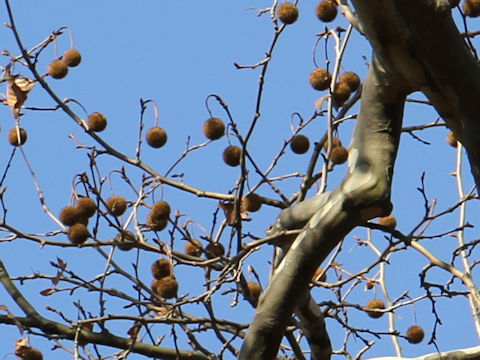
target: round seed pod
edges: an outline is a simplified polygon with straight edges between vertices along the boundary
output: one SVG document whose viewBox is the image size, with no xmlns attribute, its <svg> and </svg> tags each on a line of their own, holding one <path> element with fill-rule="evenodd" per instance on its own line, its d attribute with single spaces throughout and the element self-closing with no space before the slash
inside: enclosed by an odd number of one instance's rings
<svg viewBox="0 0 480 360">
<path fill-rule="evenodd" d="M 59 59 L 58 59 L 51 62 L 48 67 L 48 73 L 52 78 L 56 79 L 60 79 L 65 77 L 68 73 L 68 67 L 66 63 Z"/>
<path fill-rule="evenodd" d="M 216 140 L 221 138 L 225 133 L 225 125 L 221 119 L 214 117 L 213 117 L 206 120 L 203 126 L 203 133 L 208 139 L 212 140 Z"/>
<path fill-rule="evenodd" d="M 75 49 L 69 49 L 63 55 L 61 60 L 69 67 L 75 67 L 79 65 L 81 61 L 81 55 L 79 51 Z"/>
<path fill-rule="evenodd" d="M 215 243 L 211 242 L 213 243 L 209 243 L 205 249 L 206 250 L 207 258 L 211 259 L 216 257 L 223 256 L 225 252 L 225 250 L 222 244 L 217 242 Z"/>
<path fill-rule="evenodd" d="M 369 309 L 385 309 L 385 305 L 383 301 L 379 299 L 374 299 L 370 301 L 369 301 L 366 306 Z M 383 316 L 383 312 L 367 311 L 368 316 L 369 316 L 376 319 L 381 317 Z"/>
<path fill-rule="evenodd" d="M 161 279 L 168 276 L 171 276 L 172 274 L 170 261 L 167 259 L 158 259 L 152 264 L 151 268 L 152 276 L 156 279 Z"/>
<path fill-rule="evenodd" d="M 76 203 L 76 207 L 78 211 L 80 216 L 89 218 L 93 216 L 96 212 L 97 208 L 96 202 L 92 199 L 88 197 L 80 197 Z"/>
<path fill-rule="evenodd" d="M 452 131 L 449 131 L 447 134 L 446 139 L 447 143 L 451 146 L 455 148 L 457 148 L 458 143 Z"/>
<path fill-rule="evenodd" d="M 374 288 L 375 282 L 372 280 L 368 280 L 366 284 L 366 288 L 370 290 Z"/>
<path fill-rule="evenodd" d="M 471 17 L 476 17 L 480 16 L 480 0 L 465 0 L 463 4 L 463 11 L 466 16 Z"/>
<path fill-rule="evenodd" d="M 309 79 L 310 85 L 316 90 L 322 91 L 328 89 L 330 85 L 332 79 L 331 75 L 326 69 L 322 68 L 318 68 L 314 70 L 310 73 Z"/>
<path fill-rule="evenodd" d="M 335 85 L 334 90 L 332 94 L 332 96 L 335 102 L 338 106 L 342 105 L 350 96 L 351 92 L 350 88 L 347 84 L 340 82 Z"/>
<path fill-rule="evenodd" d="M 80 214 L 77 208 L 73 206 L 67 206 L 63 208 L 62 208 L 59 215 L 59 218 L 62 224 L 66 226 L 71 226 L 78 222 L 78 220 L 80 216 Z"/>
<path fill-rule="evenodd" d="M 27 132 L 22 128 L 18 128 L 18 132 L 16 127 L 10 130 L 8 134 L 8 139 L 9 143 L 13 146 L 19 146 L 24 145 L 27 139 Z"/>
<path fill-rule="evenodd" d="M 320 266 L 315 272 L 312 278 L 313 281 L 317 281 L 324 282 L 327 280 L 327 276 L 323 269 Z"/>
<path fill-rule="evenodd" d="M 336 18 L 337 14 L 337 7 L 333 0 L 323 0 L 318 3 L 316 7 L 316 15 L 318 19 L 324 22 L 330 22 L 334 20 Z"/>
<path fill-rule="evenodd" d="M 348 151 L 342 146 L 336 146 L 331 150 L 330 159 L 332 163 L 338 165 L 338 164 L 342 164 L 346 162 L 348 158 Z"/>
<path fill-rule="evenodd" d="M 260 295 L 262 291 L 262 289 L 260 285 L 258 283 L 254 282 L 248 282 L 247 285 L 248 288 L 251 296 L 258 301 Z"/>
<path fill-rule="evenodd" d="M 239 165 L 240 165 L 241 155 L 242 151 L 240 147 L 233 145 L 227 147 L 224 151 L 222 156 L 225 163 L 230 166 L 235 167 Z"/>
<path fill-rule="evenodd" d="M 132 232 L 128 231 L 123 231 L 116 235 L 114 239 L 115 243 L 117 243 L 117 247 L 121 250 L 124 251 L 128 251 L 134 248 L 137 241 L 136 237 Z"/>
<path fill-rule="evenodd" d="M 262 204 L 262 198 L 258 195 L 254 193 L 251 193 L 247 195 L 242 199 L 242 205 L 245 210 L 249 212 L 255 212 L 259 210 L 261 208 Z"/>
<path fill-rule="evenodd" d="M 171 209 L 169 203 L 165 201 L 158 201 L 152 206 L 150 214 L 152 220 L 153 219 L 158 220 L 163 219 L 168 219 L 170 215 Z"/>
<path fill-rule="evenodd" d="M 27 348 L 26 348 L 23 357 L 22 355 L 22 360 L 43 360 L 43 354 L 38 349 L 31 347 Z"/>
<path fill-rule="evenodd" d="M 146 140 L 149 145 L 154 148 L 159 148 L 163 146 L 167 141 L 167 135 L 166 131 L 162 128 L 158 127 L 154 127 L 150 129 L 149 129 L 146 134 Z"/>
<path fill-rule="evenodd" d="M 150 213 L 147 217 L 147 226 L 149 226 L 152 230 L 157 231 L 161 231 L 166 228 L 166 227 L 168 224 L 168 218 L 161 218 L 157 219 L 152 217 Z"/>
<path fill-rule="evenodd" d="M 336 147 L 337 146 L 342 146 L 342 144 L 339 138 L 333 137 L 332 140 L 332 149 Z M 324 150 L 327 151 L 328 149 L 328 140 L 327 138 L 323 145 Z"/>
<path fill-rule="evenodd" d="M 89 231 L 85 225 L 80 223 L 76 223 L 69 228 L 68 235 L 69 240 L 74 244 L 79 245 L 83 243 L 87 240 L 90 235 Z"/>
<path fill-rule="evenodd" d="M 396 219 L 391 213 L 390 215 L 383 217 L 379 218 L 378 220 L 378 224 L 382 225 L 391 229 L 393 229 L 395 228 L 397 224 Z"/>
<path fill-rule="evenodd" d="M 195 239 L 192 239 L 185 244 L 184 250 L 185 254 L 192 256 L 200 257 L 202 253 L 202 244 L 199 240 Z"/>
<path fill-rule="evenodd" d="M 110 213 L 114 215 L 115 216 L 121 216 L 126 210 L 127 206 L 127 202 L 125 198 L 124 197 L 115 195 L 116 196 L 112 196 L 106 201 L 106 205 Z"/>
<path fill-rule="evenodd" d="M 295 4 L 288 2 L 286 2 L 277 7 L 277 16 L 279 20 L 283 23 L 288 25 L 293 23 L 297 20 L 298 16 L 299 15 L 298 10 Z"/>
<path fill-rule="evenodd" d="M 350 89 L 350 93 L 356 91 L 359 87 L 361 82 L 360 79 L 356 73 L 352 72 L 345 72 L 345 73 L 341 75 L 338 81 L 343 84 L 347 85 Z"/>
<path fill-rule="evenodd" d="M 173 298 L 177 296 L 178 288 L 178 283 L 173 276 L 168 276 L 160 279 L 155 279 L 152 284 L 152 290 L 157 294 L 165 299 L 169 299 Z"/>
<path fill-rule="evenodd" d="M 93 112 L 95 113 L 90 114 L 87 121 L 88 127 L 91 131 L 97 132 L 101 132 L 102 131 L 106 128 L 107 124 L 107 122 L 106 118 L 102 113 L 98 112 Z"/>
<path fill-rule="evenodd" d="M 406 335 L 407 340 L 412 344 L 416 344 L 420 343 L 423 339 L 425 334 L 424 335 L 424 330 L 419 326 L 415 325 L 408 328 Z"/>
<path fill-rule="evenodd" d="M 295 153 L 298 154 L 303 154 L 307 152 L 309 148 L 310 144 L 309 140 L 306 136 L 302 135 L 294 135 L 291 140 L 290 145 L 291 150 Z"/>
</svg>

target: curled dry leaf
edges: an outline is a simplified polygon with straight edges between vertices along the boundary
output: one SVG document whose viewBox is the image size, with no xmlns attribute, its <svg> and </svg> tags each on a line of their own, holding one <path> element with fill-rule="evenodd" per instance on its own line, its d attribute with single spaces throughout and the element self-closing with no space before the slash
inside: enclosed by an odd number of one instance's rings
<svg viewBox="0 0 480 360">
<path fill-rule="evenodd" d="M 13 112 L 15 117 L 19 116 L 20 109 L 26 100 L 27 99 L 27 95 L 36 83 L 32 80 L 24 77 L 12 76 L 10 80 L 8 80 L 7 85 L 6 95 L 7 101 L 7 105 L 11 108 Z"/>
<path fill-rule="evenodd" d="M 236 213 L 235 208 L 235 204 L 233 203 L 225 202 L 221 202 L 220 201 L 219 206 L 224 212 L 226 220 L 228 225 L 233 225 L 236 223 L 235 219 Z M 245 209 L 241 209 L 240 214 L 240 216 L 241 220 L 245 221 L 249 221 L 250 220 L 248 217 L 248 213 Z"/>
<path fill-rule="evenodd" d="M 23 357 L 26 352 L 30 347 L 28 344 L 28 337 L 26 337 L 16 341 L 15 346 L 15 355 L 21 357 Z"/>
</svg>

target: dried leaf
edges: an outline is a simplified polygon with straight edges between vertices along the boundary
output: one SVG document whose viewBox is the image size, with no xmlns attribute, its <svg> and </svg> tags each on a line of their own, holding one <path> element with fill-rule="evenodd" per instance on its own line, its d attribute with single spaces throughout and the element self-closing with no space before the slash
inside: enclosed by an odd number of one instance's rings
<svg viewBox="0 0 480 360">
<path fill-rule="evenodd" d="M 50 296 L 54 291 L 54 289 L 52 288 L 49 288 L 45 289 L 39 292 L 43 296 Z"/>
<path fill-rule="evenodd" d="M 221 202 L 220 201 L 219 206 L 224 212 L 226 219 L 228 225 L 235 225 L 236 221 L 236 218 L 235 203 Z M 248 212 L 244 209 L 242 208 L 240 212 L 240 216 L 241 220 L 245 221 L 249 221 L 251 220 L 248 216 Z"/>
<path fill-rule="evenodd" d="M 21 77 L 16 77 L 12 76 L 12 77 L 7 83 L 6 95 L 7 101 L 7 105 L 11 108 L 13 112 L 15 117 L 18 117 L 21 107 L 27 99 L 27 95 L 32 88 L 34 87 L 35 83 L 34 81 L 27 78 Z"/>
<path fill-rule="evenodd" d="M 56 276 L 53 279 L 52 277 L 52 281 L 53 285 L 57 285 L 59 283 L 61 276 L 62 278 L 63 271 L 58 271 Z"/>
<path fill-rule="evenodd" d="M 30 346 L 28 344 L 28 337 L 26 337 L 16 341 L 15 346 L 15 355 L 20 357 L 23 358 L 28 350 L 30 349 Z"/>
<path fill-rule="evenodd" d="M 67 263 L 64 262 L 61 258 L 57 257 L 57 261 L 59 266 L 62 270 L 65 270 L 67 267 Z"/>
<path fill-rule="evenodd" d="M 4 305 L 0 305 L 0 310 L 3 311 L 7 312 L 8 313 L 9 312 L 7 307 Z"/>
</svg>

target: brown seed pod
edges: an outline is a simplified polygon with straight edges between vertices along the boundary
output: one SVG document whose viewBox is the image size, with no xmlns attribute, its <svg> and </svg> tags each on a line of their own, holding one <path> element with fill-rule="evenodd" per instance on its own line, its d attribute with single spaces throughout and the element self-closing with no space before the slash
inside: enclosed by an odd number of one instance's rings
<svg viewBox="0 0 480 360">
<path fill-rule="evenodd" d="M 407 340 L 412 344 L 416 344 L 420 343 L 423 339 L 425 334 L 424 335 L 424 331 L 420 326 L 416 325 L 412 325 L 414 326 L 409 327 L 407 331 L 406 336 Z"/>
<path fill-rule="evenodd" d="M 361 83 L 360 79 L 356 73 L 352 72 L 345 72 L 345 73 L 341 75 L 338 81 L 341 83 L 345 84 L 350 88 L 350 92 L 353 92 L 357 90 Z"/>
<path fill-rule="evenodd" d="M 80 216 L 80 214 L 77 207 L 71 206 L 67 206 L 63 208 L 62 208 L 59 214 L 59 218 L 62 224 L 66 226 L 71 226 L 78 222 L 78 220 Z"/>
<path fill-rule="evenodd" d="M 254 193 L 251 193 L 247 195 L 242 199 L 242 206 L 246 211 L 251 212 L 255 212 L 259 210 L 261 208 L 262 204 L 262 198 L 258 195 Z"/>
<path fill-rule="evenodd" d="M 309 148 L 310 144 L 309 140 L 306 136 L 302 135 L 294 135 L 291 140 L 290 145 L 291 150 L 295 153 L 298 154 L 303 154 L 307 152 Z"/>
<path fill-rule="evenodd" d="M 463 4 L 463 11 L 466 16 L 471 17 L 476 17 L 480 16 L 480 0 L 466 0 Z"/>
<path fill-rule="evenodd" d="M 114 238 L 114 242 L 116 243 L 118 248 L 123 251 L 128 251 L 134 248 L 137 241 L 136 237 L 132 232 L 128 231 L 122 231 Z"/>
<path fill-rule="evenodd" d="M 458 143 L 452 131 L 449 131 L 447 134 L 446 139 L 447 143 L 451 146 L 455 148 L 457 147 Z"/>
<path fill-rule="evenodd" d="M 80 197 L 76 203 L 76 207 L 80 215 L 80 216 L 89 218 L 93 216 L 97 210 L 97 206 L 95 201 L 89 197 Z"/>
<path fill-rule="evenodd" d="M 207 258 L 211 259 L 216 257 L 223 256 L 225 252 L 225 250 L 222 244 L 217 242 L 213 243 L 214 242 L 210 243 L 209 244 L 205 249 L 206 250 Z"/>
<path fill-rule="evenodd" d="M 331 75 L 326 69 L 322 68 L 318 68 L 314 70 L 310 73 L 309 79 L 310 85 L 316 90 L 322 91 L 328 89 L 330 85 L 332 79 Z"/>
<path fill-rule="evenodd" d="M 154 127 L 150 129 L 149 129 L 146 134 L 146 140 L 149 145 L 154 148 L 159 148 L 163 146 L 167 141 L 167 135 L 166 131 L 162 128 L 158 127 Z"/>
<path fill-rule="evenodd" d="M 66 63 L 59 59 L 58 59 L 51 62 L 48 67 L 48 73 L 52 78 L 56 79 L 60 79 L 65 77 L 68 73 L 68 67 Z"/>
<path fill-rule="evenodd" d="M 369 301 L 366 306 L 369 309 L 385 309 L 385 305 L 383 301 L 379 299 L 374 299 L 370 301 Z M 372 318 L 379 318 L 383 316 L 383 312 L 367 311 L 368 316 L 369 316 Z"/>
<path fill-rule="evenodd" d="M 335 137 L 333 137 L 332 140 L 332 149 L 336 147 L 337 146 L 342 146 L 342 143 L 340 139 Z M 324 150 L 327 151 L 328 149 L 328 139 L 326 139 L 323 145 Z"/>
<path fill-rule="evenodd" d="M 351 92 L 350 88 L 347 84 L 339 82 L 335 85 L 334 90 L 332 94 L 332 96 L 337 106 L 339 106 L 343 104 L 350 96 Z"/>
<path fill-rule="evenodd" d="M 125 212 L 127 207 L 127 203 L 126 199 L 122 196 L 120 196 L 114 195 L 116 196 L 112 196 L 106 201 L 106 205 L 110 213 L 114 215 L 115 216 L 120 216 Z"/>
<path fill-rule="evenodd" d="M 368 280 L 366 284 L 366 288 L 370 290 L 374 288 L 375 282 L 372 280 Z"/>
<path fill-rule="evenodd" d="M 199 240 L 195 239 L 192 239 L 185 244 L 184 250 L 185 254 L 192 256 L 200 257 L 202 253 L 202 244 Z"/>
<path fill-rule="evenodd" d="M 331 150 L 330 159 L 332 163 L 338 165 L 338 164 L 342 164 L 346 162 L 348 158 L 348 151 L 342 146 L 336 146 Z"/>
<path fill-rule="evenodd" d="M 75 49 L 68 49 L 63 55 L 61 60 L 69 67 L 75 67 L 79 65 L 81 61 L 81 55 L 79 51 Z"/>
<path fill-rule="evenodd" d="M 43 355 L 38 349 L 34 348 L 27 348 L 25 351 L 24 355 L 22 356 L 22 360 L 43 360 Z"/>
<path fill-rule="evenodd" d="M 383 217 L 379 218 L 378 220 L 378 224 L 382 225 L 391 229 L 395 229 L 395 228 L 397 224 L 396 219 L 391 213 L 390 215 Z"/>
<path fill-rule="evenodd" d="M 159 220 L 168 219 L 170 215 L 171 209 L 169 203 L 165 201 L 157 201 L 152 207 L 151 209 L 150 216 L 152 220 Z"/>
<path fill-rule="evenodd" d="M 88 128 L 92 131 L 96 132 L 100 132 L 104 130 L 107 126 L 107 122 L 106 118 L 102 113 L 98 112 L 93 112 L 95 113 L 90 114 L 88 118 Z"/>
<path fill-rule="evenodd" d="M 318 19 L 324 22 L 330 22 L 334 20 L 336 18 L 337 14 L 337 7 L 335 2 L 331 0 L 324 0 L 319 2 L 316 8 L 316 15 Z"/>
<path fill-rule="evenodd" d="M 226 148 L 223 153 L 223 159 L 226 164 L 233 167 L 237 166 L 240 164 L 241 156 L 242 151 L 240 147 L 233 145 L 231 145 Z"/>
<path fill-rule="evenodd" d="M 169 299 L 173 298 L 177 296 L 178 288 L 178 283 L 173 276 L 168 276 L 160 279 L 155 279 L 152 283 L 152 290 L 157 294 L 165 299 Z"/>
<path fill-rule="evenodd" d="M 288 25 L 293 23 L 297 20 L 299 13 L 297 8 L 295 4 L 288 2 L 286 2 L 277 7 L 277 16 L 279 20 L 283 23 Z"/>
<path fill-rule="evenodd" d="M 212 118 L 207 119 L 204 124 L 203 127 L 203 133 L 208 139 L 212 140 L 216 140 L 221 138 L 225 133 L 225 125 L 221 119 L 214 117 L 210 117 Z"/>
<path fill-rule="evenodd" d="M 11 145 L 16 146 L 24 145 L 27 139 L 27 132 L 22 128 L 18 128 L 18 132 L 16 127 L 10 130 L 8 134 L 8 140 Z"/>
<path fill-rule="evenodd" d="M 249 291 L 251 296 L 252 297 L 257 300 L 258 300 L 262 290 L 261 286 L 258 283 L 254 282 L 248 282 L 247 285 Z"/>
<path fill-rule="evenodd" d="M 87 240 L 90 235 L 89 231 L 85 225 L 80 223 L 76 223 L 69 228 L 68 235 L 69 240 L 74 244 L 78 245 L 83 243 Z"/>
<path fill-rule="evenodd" d="M 147 226 L 151 228 L 152 230 L 157 231 L 161 231 L 166 228 L 166 227 L 168 224 L 168 218 L 164 218 L 156 219 L 151 217 L 151 215 L 150 213 L 147 217 Z"/>
<path fill-rule="evenodd" d="M 320 266 L 315 272 L 312 278 L 313 281 L 317 281 L 324 282 L 327 280 L 327 276 L 323 269 Z"/>
<path fill-rule="evenodd" d="M 171 276 L 172 274 L 170 261 L 167 259 L 158 259 L 152 264 L 151 268 L 152 276 L 156 279 L 161 279 L 168 276 Z"/>
</svg>

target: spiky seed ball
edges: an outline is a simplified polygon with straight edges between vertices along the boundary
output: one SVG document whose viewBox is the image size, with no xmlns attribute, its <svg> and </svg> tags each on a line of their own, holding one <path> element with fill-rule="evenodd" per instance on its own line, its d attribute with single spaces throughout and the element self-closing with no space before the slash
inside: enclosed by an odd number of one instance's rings
<svg viewBox="0 0 480 360">
<path fill-rule="evenodd" d="M 160 279 L 155 279 L 152 284 L 152 290 L 157 294 L 165 299 L 169 299 L 173 298 L 177 296 L 178 288 L 178 282 L 172 276 L 168 276 Z"/>
<path fill-rule="evenodd" d="M 161 279 L 168 276 L 171 276 L 172 274 L 170 262 L 168 259 L 158 259 L 152 264 L 151 268 L 152 276 L 156 279 Z"/>
<path fill-rule="evenodd" d="M 34 348 L 27 348 L 22 358 L 22 360 L 43 360 L 43 355 L 38 349 Z"/>
<path fill-rule="evenodd" d="M 61 60 L 69 67 L 75 67 L 79 65 L 81 61 L 81 55 L 79 51 L 75 49 L 69 49 L 63 55 Z"/>
<path fill-rule="evenodd" d="M 249 212 L 255 212 L 259 210 L 261 208 L 262 204 L 262 198 L 258 195 L 254 193 L 251 193 L 247 195 L 242 199 L 242 205 L 245 210 Z"/>
<path fill-rule="evenodd" d="M 154 127 L 150 129 L 149 129 L 146 134 L 146 140 L 149 145 L 154 148 L 159 148 L 163 146 L 167 141 L 167 134 L 165 130 L 163 128 L 159 127 Z"/>
<path fill-rule="evenodd" d="M 59 218 L 62 224 L 66 226 L 71 226 L 78 222 L 79 216 L 80 216 L 79 212 L 77 208 L 73 206 L 67 206 L 63 208 L 62 208 L 59 215 Z"/>
<path fill-rule="evenodd" d="M 410 344 L 417 344 L 421 342 L 423 340 L 424 336 L 424 331 L 421 327 L 417 325 L 413 325 L 407 329 L 406 337 Z"/>
<path fill-rule="evenodd" d="M 83 243 L 87 240 L 90 235 L 88 230 L 86 226 L 85 225 L 80 223 L 76 223 L 69 228 L 68 235 L 69 240 L 74 244 L 78 245 Z"/>
<path fill-rule="evenodd" d="M 192 239 L 185 244 L 184 250 L 185 254 L 192 256 L 200 257 L 202 253 L 202 244 L 199 240 L 195 239 Z"/>
<path fill-rule="evenodd" d="M 212 140 L 216 140 L 222 137 L 225 133 L 225 125 L 221 119 L 214 117 L 210 117 L 212 118 L 207 119 L 204 124 L 203 127 L 203 133 L 208 139 Z"/>
<path fill-rule="evenodd" d="M 107 122 L 106 118 L 102 113 L 98 112 L 93 112 L 95 113 L 90 114 L 88 118 L 88 128 L 91 130 L 95 132 L 99 132 L 103 131 L 106 127 L 107 126 Z"/>
<path fill-rule="evenodd" d="M 319 2 L 316 8 L 316 15 L 318 19 L 324 22 L 330 22 L 334 20 L 336 18 L 337 14 L 337 8 L 335 2 L 331 0 L 324 0 Z"/>
<path fill-rule="evenodd" d="M 480 16 L 480 0 L 466 0 L 463 4 L 463 11 L 466 16 L 471 17 L 476 17 Z"/>
<path fill-rule="evenodd" d="M 257 300 L 258 300 L 259 297 L 262 291 L 262 289 L 260 285 L 258 283 L 254 282 L 248 282 L 247 285 L 248 288 L 251 296 Z"/>
<path fill-rule="evenodd" d="M 340 82 L 335 85 L 334 90 L 332 95 L 335 102 L 338 106 L 342 105 L 350 96 L 351 92 L 350 87 L 345 83 Z"/>
<path fill-rule="evenodd" d="M 339 138 L 333 137 L 332 140 L 332 149 L 338 146 L 342 146 L 342 142 L 341 141 Z M 323 145 L 324 150 L 327 151 L 328 149 L 328 139 L 326 139 Z"/>
<path fill-rule="evenodd" d="M 336 146 L 331 150 L 330 159 L 332 163 L 338 165 L 338 164 L 342 164 L 346 162 L 348 158 L 348 153 L 347 149 L 342 146 Z"/>
<path fill-rule="evenodd" d="M 446 137 L 446 140 L 449 145 L 455 148 L 457 147 L 458 143 L 452 131 L 449 131 Z"/>
<path fill-rule="evenodd" d="M 18 128 L 18 132 L 16 127 L 10 130 L 8 134 L 8 140 L 11 145 L 16 146 L 24 145 L 27 139 L 27 132 L 22 128 Z"/>
<path fill-rule="evenodd" d="M 242 151 L 240 147 L 233 145 L 231 145 L 226 148 L 223 153 L 223 159 L 226 164 L 233 167 L 238 166 L 240 163 L 241 157 L 241 153 Z"/>
<path fill-rule="evenodd" d="M 134 248 L 137 241 L 136 237 L 132 232 L 128 231 L 122 231 L 114 238 L 114 242 L 117 243 L 117 247 L 121 250 L 124 251 L 128 251 Z"/>
<path fill-rule="evenodd" d="M 215 243 L 214 244 L 213 242 L 208 245 L 207 246 L 205 250 L 206 250 L 207 254 L 207 258 L 211 259 L 216 257 L 223 256 L 225 252 L 225 250 L 222 244 L 217 242 Z"/>
<path fill-rule="evenodd" d="M 366 306 L 369 309 L 385 309 L 385 305 L 383 301 L 379 299 L 374 299 L 370 301 L 369 301 Z M 379 318 L 383 316 L 383 312 L 367 311 L 368 316 L 369 316 L 372 318 Z"/>
<path fill-rule="evenodd" d="M 157 220 L 164 219 L 168 219 L 170 215 L 171 209 L 169 203 L 165 201 L 158 201 L 152 206 L 150 214 L 152 219 L 159 219 Z"/>
<path fill-rule="evenodd" d="M 351 92 L 353 92 L 357 90 L 361 83 L 360 79 L 356 73 L 352 72 L 345 72 L 345 73 L 341 75 L 338 81 L 341 83 L 345 84 L 349 87 Z"/>
<path fill-rule="evenodd" d="M 60 79 L 65 77 L 68 73 L 68 67 L 66 63 L 59 59 L 58 59 L 51 62 L 48 67 L 48 73 L 52 78 L 56 79 Z"/>
<path fill-rule="evenodd" d="M 96 212 L 97 206 L 95 201 L 89 197 L 80 197 L 76 203 L 76 207 L 80 215 L 81 216 L 89 218 L 93 216 Z"/>
<path fill-rule="evenodd" d="M 330 85 L 332 79 L 331 75 L 326 69 L 322 68 L 318 68 L 314 70 L 310 73 L 309 79 L 310 85 L 316 90 L 322 91 L 328 89 Z"/>
<path fill-rule="evenodd" d="M 306 136 L 302 135 L 296 135 L 294 136 L 293 136 L 290 143 L 290 147 L 293 152 L 297 154 L 303 154 L 307 152 L 309 148 L 310 144 L 309 140 Z"/>
<path fill-rule="evenodd" d="M 166 227 L 168 223 L 168 218 L 159 218 L 161 219 L 152 218 L 151 214 L 150 213 L 147 217 L 147 226 L 149 226 L 152 230 L 157 231 L 161 231 L 166 228 Z"/>
<path fill-rule="evenodd" d="M 315 272 L 312 278 L 313 281 L 317 281 L 324 282 L 327 280 L 327 276 L 323 269 L 320 266 Z"/>
<path fill-rule="evenodd" d="M 112 196 L 106 201 L 106 205 L 110 213 L 114 215 L 115 216 L 120 216 L 125 212 L 127 207 L 127 203 L 126 199 L 122 196 L 114 195 L 116 196 Z"/>
<path fill-rule="evenodd" d="M 396 219 L 391 213 L 390 215 L 383 217 L 379 218 L 378 220 L 378 224 L 382 225 L 391 229 L 393 229 L 396 227 L 397 223 Z"/>
<path fill-rule="evenodd" d="M 298 10 L 295 4 L 287 2 L 285 2 L 280 5 L 277 9 L 277 16 L 279 20 L 283 23 L 288 25 L 293 23 L 297 20 L 298 16 L 299 15 Z"/>
</svg>

